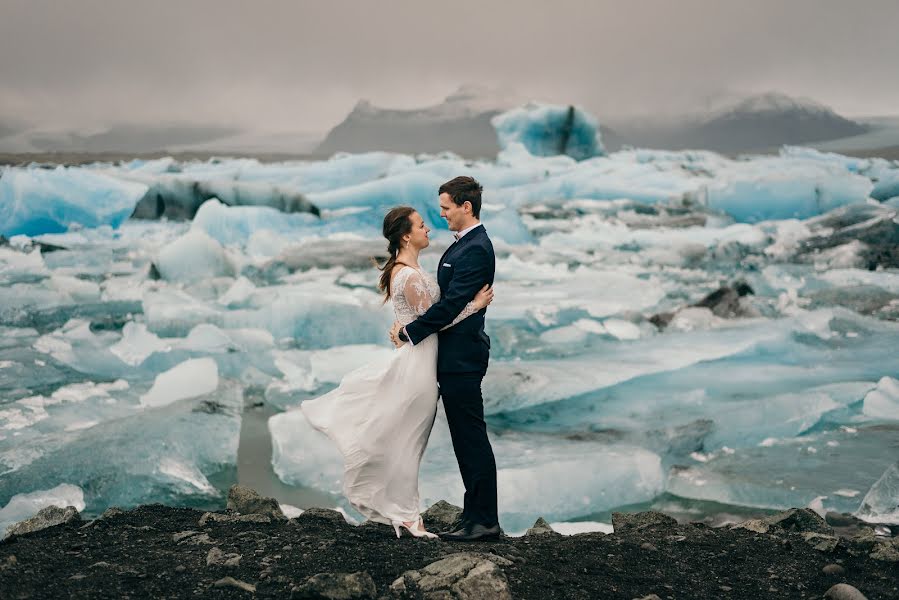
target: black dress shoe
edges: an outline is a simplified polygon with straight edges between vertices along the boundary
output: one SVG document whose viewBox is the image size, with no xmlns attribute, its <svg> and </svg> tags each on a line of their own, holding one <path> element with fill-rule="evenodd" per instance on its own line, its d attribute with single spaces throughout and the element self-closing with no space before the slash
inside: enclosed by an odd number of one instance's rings
<svg viewBox="0 0 899 600">
<path fill-rule="evenodd" d="M 455 532 L 440 534 L 440 538 L 445 541 L 461 541 L 465 542 L 470 541 L 493 540 L 498 539 L 502 531 L 498 524 L 494 525 L 490 527 L 475 523 L 468 523 L 465 527 Z"/>
<path fill-rule="evenodd" d="M 461 517 L 456 520 L 446 529 L 437 533 L 441 535 L 456 533 L 460 531 L 465 529 L 468 525 L 468 520 L 462 517 Z"/>
</svg>

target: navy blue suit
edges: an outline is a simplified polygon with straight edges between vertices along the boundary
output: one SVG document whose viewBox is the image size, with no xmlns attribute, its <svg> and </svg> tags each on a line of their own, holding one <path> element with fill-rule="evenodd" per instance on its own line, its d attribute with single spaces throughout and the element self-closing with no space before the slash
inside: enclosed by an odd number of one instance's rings
<svg viewBox="0 0 899 600">
<path fill-rule="evenodd" d="M 437 277 L 442 298 L 416 320 L 404 328 L 413 345 L 435 333 L 439 334 L 437 376 L 455 452 L 466 491 L 462 518 L 488 526 L 498 524 L 495 459 L 487 435 L 484 417 L 481 383 L 488 366 L 490 341 L 484 330 L 486 308 L 446 330 L 440 330 L 452 322 L 485 284 L 493 284 L 495 272 L 495 253 L 486 231 L 481 224 L 449 247 L 440 260 Z"/>
</svg>

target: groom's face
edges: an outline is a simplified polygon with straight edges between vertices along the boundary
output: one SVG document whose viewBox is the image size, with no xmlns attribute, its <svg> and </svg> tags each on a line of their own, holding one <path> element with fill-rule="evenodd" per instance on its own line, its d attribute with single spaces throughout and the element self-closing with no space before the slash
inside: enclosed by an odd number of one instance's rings
<svg viewBox="0 0 899 600">
<path fill-rule="evenodd" d="M 470 204 L 466 202 L 462 206 L 456 205 L 448 193 L 442 193 L 439 197 L 439 203 L 441 211 L 441 217 L 446 219 L 449 230 L 454 231 L 462 231 L 470 213 Z"/>
</svg>

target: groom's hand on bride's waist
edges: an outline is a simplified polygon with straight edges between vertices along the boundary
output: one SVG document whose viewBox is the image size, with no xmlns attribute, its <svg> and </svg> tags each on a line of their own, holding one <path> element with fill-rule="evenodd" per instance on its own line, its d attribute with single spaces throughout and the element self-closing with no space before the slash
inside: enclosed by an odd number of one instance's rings
<svg viewBox="0 0 899 600">
<path fill-rule="evenodd" d="M 399 348 L 407 342 L 408 342 L 408 338 L 402 340 L 399 333 L 403 333 L 403 338 L 405 335 L 402 331 L 402 327 L 399 322 L 395 322 L 391 329 L 388 331 L 389 337 L 392 342 L 396 348 Z"/>
</svg>

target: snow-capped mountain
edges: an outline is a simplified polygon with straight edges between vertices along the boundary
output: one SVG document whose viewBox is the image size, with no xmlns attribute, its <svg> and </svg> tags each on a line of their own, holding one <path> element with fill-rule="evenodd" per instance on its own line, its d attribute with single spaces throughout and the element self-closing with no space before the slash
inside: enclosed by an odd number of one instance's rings
<svg viewBox="0 0 899 600">
<path fill-rule="evenodd" d="M 706 102 L 703 109 L 692 114 L 662 122 L 636 119 L 616 124 L 624 144 L 665 149 L 707 149 L 728 153 L 763 151 L 777 148 L 785 144 L 802 144 L 847 137 L 864 133 L 868 130 L 867 126 L 842 117 L 830 108 L 814 100 L 791 97 L 778 91 L 750 96 L 720 96 Z"/>
</svg>

